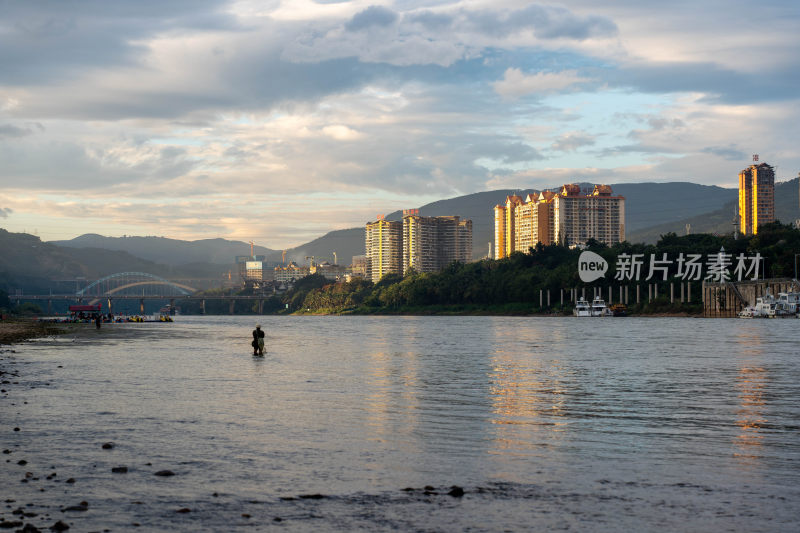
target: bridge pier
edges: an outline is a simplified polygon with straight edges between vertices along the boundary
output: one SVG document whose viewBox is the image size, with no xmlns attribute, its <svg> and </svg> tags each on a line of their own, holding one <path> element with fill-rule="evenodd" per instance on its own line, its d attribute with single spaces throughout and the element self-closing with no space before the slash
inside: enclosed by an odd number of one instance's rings
<svg viewBox="0 0 800 533">
<path fill-rule="evenodd" d="M 47 304 L 47 312 L 48 316 L 52 315 L 52 300 L 50 299 L 48 299 Z"/>
<path fill-rule="evenodd" d="M 234 313 L 235 304 L 235 300 L 231 299 L 229 305 L 229 314 L 233 315 Z"/>
<path fill-rule="evenodd" d="M 258 303 L 258 314 L 263 314 L 263 310 L 264 300 L 259 300 Z"/>
<path fill-rule="evenodd" d="M 107 300 L 108 308 L 108 312 L 109 314 L 113 313 L 112 300 L 113 299 L 109 297 Z"/>
<path fill-rule="evenodd" d="M 145 314 L 144 299 L 140 299 L 140 314 L 143 315 Z"/>
<path fill-rule="evenodd" d="M 206 313 L 206 301 L 207 300 L 203 299 L 201 301 L 201 314 L 205 315 Z"/>
</svg>

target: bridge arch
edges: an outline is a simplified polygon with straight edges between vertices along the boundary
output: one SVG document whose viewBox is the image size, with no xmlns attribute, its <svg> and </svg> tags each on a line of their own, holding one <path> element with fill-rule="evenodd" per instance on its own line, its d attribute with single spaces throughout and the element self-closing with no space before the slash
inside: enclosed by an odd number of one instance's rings
<svg viewBox="0 0 800 533">
<path fill-rule="evenodd" d="M 198 290 L 185 284 L 173 282 L 152 274 L 140 272 L 123 272 L 109 275 L 95 281 L 88 285 L 84 288 L 76 292 L 76 296 L 88 296 L 86 295 L 98 296 L 102 294 L 92 294 L 92 289 L 101 287 L 105 284 L 117 281 L 120 285 L 112 289 L 108 289 L 102 292 L 103 296 L 110 295 L 135 286 L 152 285 L 161 285 L 169 287 L 175 290 L 182 295 L 189 295 Z"/>
</svg>

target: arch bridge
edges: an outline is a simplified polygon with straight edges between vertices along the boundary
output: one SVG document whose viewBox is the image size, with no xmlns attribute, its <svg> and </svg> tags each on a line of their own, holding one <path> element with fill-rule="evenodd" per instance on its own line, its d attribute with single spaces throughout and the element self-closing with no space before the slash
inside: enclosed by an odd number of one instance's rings
<svg viewBox="0 0 800 533">
<path fill-rule="evenodd" d="M 75 293 L 78 298 L 96 298 L 112 296 L 134 296 L 149 297 L 158 296 L 166 298 L 172 297 L 187 296 L 197 291 L 197 289 L 184 284 L 174 282 L 149 273 L 137 272 L 123 272 L 109 275 L 95 281 Z"/>
</svg>

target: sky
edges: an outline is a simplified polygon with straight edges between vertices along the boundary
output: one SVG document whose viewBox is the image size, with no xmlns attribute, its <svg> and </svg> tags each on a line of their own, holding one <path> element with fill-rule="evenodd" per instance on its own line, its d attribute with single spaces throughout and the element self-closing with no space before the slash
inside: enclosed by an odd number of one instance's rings
<svg viewBox="0 0 800 533">
<path fill-rule="evenodd" d="M 300 245 L 331 230 L 360 226 L 384 213 L 470 193 L 498 189 L 548 188 L 575 181 L 598 183 L 687 181 L 736 188 L 738 172 L 752 163 L 753 153 L 776 168 L 778 181 L 795 178 L 800 170 L 800 5 L 795 1 L 570 1 L 562 2 L 409 0 L 385 1 L 290 0 L 0 1 L 0 228 L 33 233 L 45 240 L 70 239 L 87 232 L 111 236 L 154 235 L 189 240 L 222 237 L 279 249 Z"/>
</svg>

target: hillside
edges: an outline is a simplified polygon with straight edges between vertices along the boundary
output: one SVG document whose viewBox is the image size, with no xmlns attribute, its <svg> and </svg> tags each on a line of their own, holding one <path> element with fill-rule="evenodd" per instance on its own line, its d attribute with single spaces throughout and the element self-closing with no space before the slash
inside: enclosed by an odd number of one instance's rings
<svg viewBox="0 0 800 533">
<path fill-rule="evenodd" d="M 98 248 L 128 252 L 136 257 L 166 265 L 178 266 L 202 263 L 217 265 L 231 265 L 236 255 L 250 255 L 250 244 L 243 242 L 226 240 L 221 238 L 190 241 L 151 236 L 141 237 L 136 236 L 118 237 L 107 237 L 95 234 L 85 234 L 70 240 L 50 242 L 55 245 L 74 248 Z M 261 246 L 254 246 L 254 254 L 267 256 L 268 261 L 280 261 L 281 252 Z"/>
<path fill-rule="evenodd" d="M 671 221 L 634 231 L 629 231 L 627 237 L 630 242 L 641 242 L 653 244 L 658 241 L 661 235 L 671 232 L 681 235 L 686 234 L 686 224 L 691 225 L 691 233 L 703 233 L 724 234 L 731 233 L 734 228 L 733 224 L 734 216 L 737 211 L 738 191 L 733 199 L 727 202 L 721 207 L 712 211 L 678 220 Z M 777 220 L 784 223 L 791 223 L 800 218 L 800 206 L 798 196 L 799 179 L 795 179 L 775 184 L 775 215 Z"/>
<path fill-rule="evenodd" d="M 50 280 L 73 280 L 77 278 L 98 278 L 114 272 L 141 271 L 164 276 L 170 274 L 168 267 L 138 258 L 126 252 L 113 251 L 96 248 L 70 249 L 41 241 L 38 237 L 22 233 L 12 233 L 0 228 L 0 248 L 3 252 L 0 256 L 0 287 L 9 290 L 22 289 L 28 291 L 39 289 L 48 290 L 54 287 Z M 67 290 L 72 286 L 72 282 L 63 281 Z"/>
</svg>

